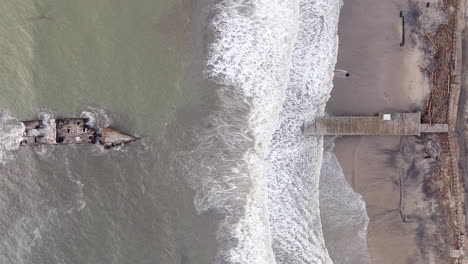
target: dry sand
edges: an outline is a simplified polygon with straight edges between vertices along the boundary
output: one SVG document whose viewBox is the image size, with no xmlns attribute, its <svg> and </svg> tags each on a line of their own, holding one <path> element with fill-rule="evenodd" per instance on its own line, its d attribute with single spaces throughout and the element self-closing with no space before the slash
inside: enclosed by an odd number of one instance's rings
<svg viewBox="0 0 468 264">
<path fill-rule="evenodd" d="M 400 47 L 401 35 L 401 24 L 400 11 L 409 12 L 408 0 L 381 1 L 369 0 L 344 0 L 339 27 L 340 44 L 336 69 L 350 70 L 351 76 L 347 79 L 335 79 L 332 96 L 327 105 L 327 112 L 333 115 L 356 115 L 360 114 L 371 115 L 379 112 L 412 111 L 424 100 L 429 87 L 417 65 L 424 65 L 423 54 L 411 37 L 411 33 L 407 29 L 405 46 Z M 419 162 L 401 162 L 402 157 L 399 153 L 401 137 L 344 137 L 336 140 L 335 152 L 346 176 L 351 184 L 363 197 L 366 203 L 370 221 L 368 231 L 369 254 L 373 263 L 430 263 L 435 261 L 434 257 L 421 251 L 424 226 L 416 222 L 404 223 L 400 211 L 400 164 L 415 164 Z M 437 1 L 431 1 L 431 6 L 426 9 L 426 1 L 413 2 L 416 6 L 420 6 L 422 12 L 430 12 Z M 415 201 L 423 198 L 423 190 L 417 187 L 411 199 Z M 432 201 L 428 201 L 420 207 L 435 207 Z M 416 154 L 422 149 L 413 149 Z M 423 156 L 414 159 L 421 160 Z M 403 173 L 411 171 L 404 169 Z"/>
</svg>

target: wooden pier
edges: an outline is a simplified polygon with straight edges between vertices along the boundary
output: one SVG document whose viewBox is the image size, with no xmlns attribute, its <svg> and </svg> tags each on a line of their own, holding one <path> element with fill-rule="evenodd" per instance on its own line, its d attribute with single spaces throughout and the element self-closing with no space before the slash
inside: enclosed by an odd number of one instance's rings
<svg viewBox="0 0 468 264">
<path fill-rule="evenodd" d="M 396 136 L 411 135 L 418 136 L 422 133 L 441 133 L 448 132 L 448 124 L 421 124 L 421 113 L 417 112 L 415 113 L 399 113 L 379 114 L 376 116 L 361 116 L 339 117 L 322 117 L 318 118 L 313 122 L 305 123 L 303 127 L 303 133 L 306 135 L 314 135 L 318 136 L 329 135 L 343 135 L 356 136 L 365 135 L 376 136 L 381 135 Z"/>
</svg>

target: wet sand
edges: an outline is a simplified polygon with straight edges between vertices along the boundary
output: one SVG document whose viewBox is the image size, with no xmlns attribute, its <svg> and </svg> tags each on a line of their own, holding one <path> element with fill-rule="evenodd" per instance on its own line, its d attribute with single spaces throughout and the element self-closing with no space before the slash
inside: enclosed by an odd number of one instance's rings
<svg viewBox="0 0 468 264">
<path fill-rule="evenodd" d="M 410 32 L 406 32 L 406 44 L 400 48 L 401 36 L 401 25 L 400 10 L 408 10 L 408 0 L 384 1 L 360 0 L 345 0 L 340 19 L 339 30 L 340 44 L 336 68 L 350 71 L 350 78 L 344 79 L 336 78 L 332 95 L 325 110 L 332 115 L 371 115 L 381 112 L 414 111 L 423 100 L 429 88 L 417 66 L 424 63 L 422 53 L 409 36 Z M 399 169 L 395 164 L 396 154 L 399 150 L 401 137 L 380 137 L 343 137 L 336 140 L 335 152 L 348 180 L 355 190 L 362 195 L 366 203 L 369 217 L 368 238 L 369 252 L 372 262 L 381 264 L 392 263 L 424 263 L 419 248 L 420 236 L 417 223 L 403 223 L 399 208 L 400 204 Z"/>
</svg>

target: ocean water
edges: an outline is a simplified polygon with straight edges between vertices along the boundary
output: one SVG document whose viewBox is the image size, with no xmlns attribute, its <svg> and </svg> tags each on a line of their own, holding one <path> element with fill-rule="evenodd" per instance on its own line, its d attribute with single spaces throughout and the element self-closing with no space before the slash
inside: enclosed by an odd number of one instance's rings
<svg viewBox="0 0 468 264">
<path fill-rule="evenodd" d="M 341 180 L 340 185 L 334 186 L 338 181 L 320 181 L 320 172 L 323 161 L 323 139 L 319 137 L 304 137 L 301 132 L 303 122 L 324 114 L 324 107 L 330 95 L 338 46 L 337 26 L 341 1 L 220 1 L 214 6 L 211 24 L 213 39 L 210 45 L 205 75 L 218 85 L 217 93 L 219 101 L 218 107 L 191 137 L 197 147 L 183 156 L 191 184 L 196 191 L 195 206 L 199 212 L 217 211 L 224 216 L 218 231 L 219 250 L 217 263 L 332 263 L 333 258 L 338 263 L 367 263 L 366 232 L 367 227 L 365 206 L 361 198 L 341 182 L 347 182 L 337 168 L 332 173 Z M 321 206 L 319 197 L 322 189 L 330 196 L 330 189 L 341 192 L 341 187 L 354 194 L 347 202 L 357 205 L 347 211 L 337 212 L 332 200 L 323 198 L 324 203 L 333 204 Z M 330 227 L 341 226 L 340 222 L 347 223 L 349 228 L 359 230 L 358 235 L 351 237 L 341 237 L 340 245 L 336 246 L 340 236 Z M 360 243 L 360 249 L 352 254 L 353 245 L 345 250 L 350 256 L 343 258 L 339 248 L 346 245 L 343 241 Z M 331 155 L 326 155 L 328 168 L 339 167 L 339 163 L 330 161 Z M 362 218 L 348 220 L 348 212 L 353 211 Z M 324 222 L 321 218 L 321 207 L 327 219 L 335 222 Z M 327 249 L 328 244 L 332 245 L 335 255 L 331 255 Z M 324 226 L 331 241 L 324 240 Z"/>
<path fill-rule="evenodd" d="M 186 65 L 192 63 L 187 21 L 192 15 L 191 7 L 184 1 L 143 0 L 133 1 L 108 0 L 100 1 L 88 0 L 76 1 L 38 0 L 16 1 L 0 1 L 0 32 L 3 36 L 0 41 L 0 171 L 0 264 L 80 263 L 212 263 L 216 254 L 216 240 L 217 218 L 198 214 L 193 207 L 193 190 L 186 183 L 185 175 L 175 173 L 171 165 L 172 153 L 176 152 L 177 141 L 190 126 L 175 120 L 183 113 L 198 109 L 203 95 L 211 91 L 202 84 L 194 85 L 195 78 L 186 77 Z M 58 117 L 80 117 L 88 117 L 97 127 L 110 126 L 143 138 L 140 142 L 109 151 L 97 146 L 47 146 L 31 148 L 18 148 L 18 140 L 22 127 L 18 120 Z M 202 68 L 191 67 L 202 76 Z"/>
<path fill-rule="evenodd" d="M 3 58 L 0 62 L 0 207 L 0 263 L 356 263 L 368 263 L 366 240 L 367 217 L 363 200 L 348 186 L 334 155 L 324 150 L 322 137 L 302 137 L 301 124 L 322 115 L 331 90 L 338 45 L 337 30 L 341 0 L 176 1 L 124 0 L 84 1 L 32 0 L 20 2 L 7 0 L 0 3 L 1 20 L 0 31 L 5 36 L 0 43 Z M 109 152 L 98 146 L 45 146 L 34 148 L 17 148 L 22 127 L 18 120 L 70 116 L 88 117 L 95 127 L 112 126 L 144 139 Z M 333 197 L 336 192 L 343 192 L 343 196 Z"/>
</svg>

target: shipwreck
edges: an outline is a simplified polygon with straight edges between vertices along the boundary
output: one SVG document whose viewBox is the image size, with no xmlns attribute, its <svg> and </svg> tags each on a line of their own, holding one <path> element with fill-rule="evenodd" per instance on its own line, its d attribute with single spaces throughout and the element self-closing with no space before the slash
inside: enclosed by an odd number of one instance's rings
<svg viewBox="0 0 468 264">
<path fill-rule="evenodd" d="M 20 146 L 56 145 L 79 144 L 99 144 L 107 148 L 118 146 L 138 140 L 140 138 L 125 134 L 113 128 L 106 127 L 99 129 L 89 126 L 88 122 L 89 120 L 85 118 L 64 118 L 60 119 L 38 120 L 22 121 L 25 127 L 20 144 Z"/>
</svg>

